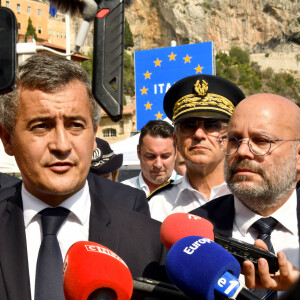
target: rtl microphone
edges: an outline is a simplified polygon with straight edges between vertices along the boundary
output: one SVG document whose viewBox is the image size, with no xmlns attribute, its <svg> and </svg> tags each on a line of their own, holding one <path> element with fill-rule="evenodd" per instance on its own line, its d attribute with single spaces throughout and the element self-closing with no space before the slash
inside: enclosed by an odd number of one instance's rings
<svg viewBox="0 0 300 300">
<path fill-rule="evenodd" d="M 252 300 L 259 299 L 258 297 L 245 288 L 243 284 L 237 278 L 240 274 L 240 264 L 230 253 L 214 242 L 209 239 L 198 236 L 189 236 L 181 239 L 172 246 L 168 253 L 166 263 L 166 270 L 170 280 L 184 293 L 192 299 L 208 299 L 206 300 L 223 299 Z"/>
<path fill-rule="evenodd" d="M 96 243 L 87 241 L 81 241 L 73 244 L 69 249 L 66 255 L 63 268 L 63 286 L 65 298 L 67 300 L 128 300 L 131 298 L 133 291 L 133 281 L 131 273 L 124 261 L 115 253 L 106 247 Z"/>
<path fill-rule="evenodd" d="M 201 217 L 192 214 L 184 213 L 178 212 L 180 213 L 174 213 L 166 217 L 161 226 L 160 233 L 161 240 L 164 246 L 168 249 L 170 249 L 172 245 L 179 240 L 184 237 L 193 235 L 202 236 L 209 239 L 214 240 L 213 224 L 207 220 Z"/>
</svg>

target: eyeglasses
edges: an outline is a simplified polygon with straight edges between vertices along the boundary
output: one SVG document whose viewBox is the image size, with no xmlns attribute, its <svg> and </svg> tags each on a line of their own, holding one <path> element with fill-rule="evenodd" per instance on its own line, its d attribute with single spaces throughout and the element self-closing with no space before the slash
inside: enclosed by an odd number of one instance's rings
<svg viewBox="0 0 300 300">
<path fill-rule="evenodd" d="M 271 139 L 267 136 L 258 134 L 260 135 L 255 135 L 249 138 L 239 139 L 234 136 L 230 135 L 225 135 L 221 137 L 218 141 L 221 150 L 225 155 L 230 156 L 235 154 L 238 150 L 243 141 L 246 141 L 251 152 L 255 155 L 259 156 L 263 156 L 267 154 L 270 150 L 273 143 L 280 141 L 300 141 L 299 139 Z"/>
<path fill-rule="evenodd" d="M 228 124 L 223 122 L 219 120 L 213 120 L 209 119 L 205 120 L 191 119 L 187 119 L 177 123 L 176 125 L 178 129 L 183 135 L 190 136 L 194 134 L 200 126 L 202 127 L 206 134 L 218 137 L 221 131 L 226 127 L 226 129 Z"/>
</svg>

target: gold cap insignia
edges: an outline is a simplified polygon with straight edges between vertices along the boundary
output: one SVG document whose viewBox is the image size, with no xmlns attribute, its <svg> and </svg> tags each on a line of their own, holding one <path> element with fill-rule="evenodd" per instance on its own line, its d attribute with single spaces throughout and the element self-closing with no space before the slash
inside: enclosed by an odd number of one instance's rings
<svg viewBox="0 0 300 300">
<path fill-rule="evenodd" d="M 196 93 L 197 94 L 202 97 L 206 96 L 208 89 L 208 83 L 204 80 L 202 80 L 202 84 L 201 85 L 199 78 L 194 85 L 194 89 Z"/>
</svg>

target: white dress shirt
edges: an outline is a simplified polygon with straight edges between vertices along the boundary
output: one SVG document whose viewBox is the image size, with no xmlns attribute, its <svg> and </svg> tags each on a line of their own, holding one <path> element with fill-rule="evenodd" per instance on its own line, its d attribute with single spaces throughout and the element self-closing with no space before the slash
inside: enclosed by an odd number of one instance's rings
<svg viewBox="0 0 300 300">
<path fill-rule="evenodd" d="M 63 202 L 59 206 L 69 209 L 70 213 L 59 231 L 57 235 L 62 254 L 63 260 L 70 246 L 77 241 L 88 241 L 90 211 L 91 203 L 88 184 L 87 180 L 85 186 L 78 192 Z M 26 237 L 28 258 L 31 291 L 32 299 L 34 298 L 35 284 L 35 278 L 37 258 L 42 238 L 41 218 L 38 213 L 49 206 L 32 195 L 22 186 L 22 195 L 24 215 L 24 221 Z"/>
<path fill-rule="evenodd" d="M 147 197 L 150 193 L 150 190 L 148 186 L 144 180 L 142 175 L 142 171 L 141 171 L 138 176 L 125 180 L 120 183 L 136 188 L 145 192 L 145 193 Z M 168 179 L 171 180 L 176 180 L 182 177 L 176 173 L 177 172 L 173 170 L 170 178 Z"/>
<path fill-rule="evenodd" d="M 297 195 L 295 190 L 286 203 L 271 215 L 274 218 L 279 222 L 271 234 L 271 240 L 275 253 L 282 250 L 286 255 L 288 260 L 298 269 L 300 268 L 299 240 L 298 229 L 297 206 Z M 233 231 L 232 236 L 237 239 L 253 244 L 257 237 L 258 233 L 251 225 L 256 221 L 262 217 L 250 210 L 240 201 L 234 196 L 235 214 L 235 219 L 233 225 Z M 239 279 L 244 282 L 244 277 L 242 274 Z M 279 292 L 278 295 L 280 295 L 284 292 Z"/>
<path fill-rule="evenodd" d="M 150 213 L 152 218 L 157 220 L 161 222 L 169 215 L 176 212 L 189 212 L 201 206 L 211 200 L 224 195 L 231 193 L 227 186 L 225 182 L 218 186 L 213 187 L 211 193 L 210 197 L 208 200 L 205 195 L 200 192 L 192 187 L 187 176 L 186 172 L 183 177 L 171 183 L 172 187 L 163 190 L 152 197 L 149 202 Z"/>
<path fill-rule="evenodd" d="M 282 251 L 286 254 L 287 258 L 293 265 L 299 269 L 300 263 L 298 225 L 297 212 L 297 195 L 295 190 L 286 203 L 271 215 L 275 219 L 280 223 L 275 228 L 271 234 L 271 240 L 275 253 Z M 251 227 L 253 223 L 262 217 L 250 210 L 240 201 L 235 196 L 234 200 L 235 210 L 235 218 L 233 226 L 233 237 L 246 242 L 253 244 L 258 234 L 255 229 Z"/>
</svg>

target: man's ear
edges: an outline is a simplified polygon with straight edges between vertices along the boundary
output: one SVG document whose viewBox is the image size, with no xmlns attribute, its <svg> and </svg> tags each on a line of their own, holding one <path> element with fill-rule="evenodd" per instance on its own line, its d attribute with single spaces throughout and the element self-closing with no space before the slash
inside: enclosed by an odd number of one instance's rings
<svg viewBox="0 0 300 300">
<path fill-rule="evenodd" d="M 138 144 L 137 147 L 137 154 L 140 161 L 141 154 L 140 153 L 140 148 Z"/>
<path fill-rule="evenodd" d="M 98 125 L 94 130 L 94 143 L 93 150 L 95 151 L 97 148 L 96 136 L 98 129 Z"/>
<path fill-rule="evenodd" d="M 11 156 L 15 155 L 14 154 L 12 146 L 12 137 L 11 133 L 10 133 L 0 124 L 1 139 L 4 147 L 5 153 Z"/>
<path fill-rule="evenodd" d="M 300 180 L 300 145 L 299 143 L 297 150 L 297 168 L 298 176 L 298 180 Z"/>
</svg>

